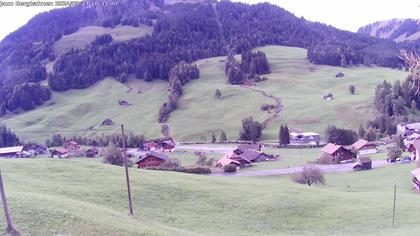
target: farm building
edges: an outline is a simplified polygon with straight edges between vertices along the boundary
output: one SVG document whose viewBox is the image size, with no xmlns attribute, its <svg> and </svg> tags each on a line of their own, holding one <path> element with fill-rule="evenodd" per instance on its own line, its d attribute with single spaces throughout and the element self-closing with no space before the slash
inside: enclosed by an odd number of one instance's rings
<svg viewBox="0 0 420 236">
<path fill-rule="evenodd" d="M 72 153 L 72 154 L 76 153 L 80 151 L 80 145 L 78 143 L 74 141 L 72 141 L 68 142 L 65 146 L 65 149 L 67 149 L 68 153 Z"/>
<path fill-rule="evenodd" d="M 245 167 L 250 166 L 252 162 L 245 158 L 241 155 L 235 154 L 237 153 L 233 153 L 229 155 L 228 154 L 228 158 L 239 162 L 240 163 L 240 167 Z"/>
<path fill-rule="evenodd" d="M 250 161 L 251 162 L 260 162 L 264 161 L 273 160 L 275 159 L 275 157 L 262 152 L 258 152 L 253 150 L 247 149 L 249 150 L 245 150 L 242 154 L 240 154 L 241 157 Z"/>
<path fill-rule="evenodd" d="M 102 123 L 102 125 L 107 126 L 113 125 L 113 121 L 110 119 L 109 118 L 105 119 Z"/>
<path fill-rule="evenodd" d="M 242 166 L 240 162 L 229 158 L 228 155 L 226 155 L 224 156 L 216 163 L 216 167 L 222 167 L 226 166 L 230 164 L 233 164 L 237 166 L 238 167 Z"/>
<path fill-rule="evenodd" d="M 28 144 L 24 145 L 23 151 L 25 151 L 31 153 L 33 155 L 38 155 L 47 154 L 48 150 L 46 146 L 38 144 L 32 143 L 30 144 Z"/>
<path fill-rule="evenodd" d="M 367 157 L 359 157 L 358 160 L 357 164 L 353 167 L 353 170 L 358 171 L 364 170 L 368 170 L 372 169 L 372 162 L 371 158 Z"/>
<path fill-rule="evenodd" d="M 175 143 L 171 141 L 166 141 L 161 144 L 162 146 L 162 151 L 165 152 L 171 152 L 175 147 Z"/>
<path fill-rule="evenodd" d="M 312 132 L 305 132 L 301 133 L 297 132 L 291 132 L 290 134 L 290 138 L 292 142 L 301 143 L 305 143 L 314 142 L 315 144 L 319 144 L 320 140 L 320 136 L 318 133 Z"/>
<path fill-rule="evenodd" d="M 378 148 L 377 150 L 378 145 L 372 142 L 367 141 L 362 139 L 361 139 L 357 141 L 351 146 L 358 152 L 359 155 L 364 155 L 373 154 L 378 152 Z"/>
<path fill-rule="evenodd" d="M 67 158 L 68 156 L 68 150 L 64 148 L 60 148 L 62 147 L 59 148 L 50 150 L 51 157 L 54 158 Z"/>
<path fill-rule="evenodd" d="M 143 143 L 143 150 L 152 151 L 156 150 L 156 148 L 157 144 L 153 141 L 151 141 Z"/>
<path fill-rule="evenodd" d="M 0 148 L 0 157 L 13 157 L 17 155 L 23 151 L 23 146 L 17 146 L 13 147 L 8 147 Z"/>
<path fill-rule="evenodd" d="M 170 158 L 165 154 L 152 151 L 143 156 L 139 156 L 141 157 L 136 161 L 135 162 L 138 166 L 138 168 L 155 167 L 159 166 L 167 160 Z"/>
<path fill-rule="evenodd" d="M 413 176 L 413 177 L 412 181 L 413 179 L 414 187 L 416 188 L 417 192 L 420 192 L 420 168 L 418 168 L 416 169 L 411 172 Z"/>
<path fill-rule="evenodd" d="M 241 154 L 247 150 L 261 151 L 261 145 L 257 144 L 240 144 L 233 152 L 239 155 L 240 154 Z"/>
<path fill-rule="evenodd" d="M 92 158 L 98 156 L 99 152 L 99 149 L 95 147 L 93 147 L 89 148 L 87 151 L 86 149 L 85 156 L 88 157 Z"/>
<path fill-rule="evenodd" d="M 330 143 L 329 142 L 326 146 L 321 149 L 322 153 L 322 157 L 326 157 L 330 159 L 332 164 L 333 163 L 338 163 L 350 161 L 356 159 L 356 154 L 342 145 L 338 145 Z"/>
</svg>

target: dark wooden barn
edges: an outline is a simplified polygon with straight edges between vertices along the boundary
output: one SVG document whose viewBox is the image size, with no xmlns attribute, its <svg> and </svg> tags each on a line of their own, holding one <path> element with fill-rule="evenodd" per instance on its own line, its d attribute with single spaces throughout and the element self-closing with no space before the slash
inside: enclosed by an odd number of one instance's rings
<svg viewBox="0 0 420 236">
<path fill-rule="evenodd" d="M 367 157 L 359 157 L 358 160 L 357 164 L 353 167 L 353 170 L 356 171 L 368 170 L 372 169 L 372 162 L 371 158 Z"/>
<path fill-rule="evenodd" d="M 159 166 L 167 160 L 170 158 L 165 154 L 152 151 L 142 156 L 135 162 L 138 166 L 138 168 L 155 167 Z"/>
</svg>

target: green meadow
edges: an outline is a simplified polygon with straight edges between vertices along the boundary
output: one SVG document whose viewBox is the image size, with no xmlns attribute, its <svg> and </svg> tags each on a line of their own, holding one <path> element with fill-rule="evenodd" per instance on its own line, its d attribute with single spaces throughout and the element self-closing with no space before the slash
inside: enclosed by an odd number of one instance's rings
<svg viewBox="0 0 420 236">
<path fill-rule="evenodd" d="M 130 167 L 130 174 L 134 206 L 134 217 L 128 216 L 124 168 L 103 164 L 99 160 L 83 159 L 58 160 L 46 158 L 35 159 L 1 159 L 0 164 L 8 197 L 11 212 L 16 228 L 24 235 L 133 235 L 208 236 L 230 235 L 234 236 L 267 235 L 355 235 L 415 235 L 420 233 L 420 227 L 417 221 L 420 208 L 419 195 L 415 194 L 412 188 L 410 172 L 415 164 L 398 165 L 375 169 L 370 171 L 326 174 L 326 185 L 304 186 L 293 183 L 288 176 L 273 177 L 217 177 L 168 172 L 140 170 Z M 393 185 L 397 183 L 396 227 L 391 227 L 393 192 Z M 4 216 L 0 213 L 0 225 L 5 226 Z"/>
</svg>

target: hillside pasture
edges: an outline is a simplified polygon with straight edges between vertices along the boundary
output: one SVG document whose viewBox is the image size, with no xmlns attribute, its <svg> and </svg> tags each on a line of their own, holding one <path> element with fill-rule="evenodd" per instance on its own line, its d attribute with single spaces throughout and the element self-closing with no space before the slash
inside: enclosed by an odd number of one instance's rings
<svg viewBox="0 0 420 236">
<path fill-rule="evenodd" d="M 84 47 L 91 43 L 96 37 L 105 34 L 110 34 L 114 41 L 125 41 L 136 38 L 139 38 L 152 33 L 153 27 L 142 25 L 138 27 L 118 25 L 114 28 L 108 28 L 97 26 L 88 26 L 80 28 L 78 31 L 69 35 L 65 35 L 57 41 L 54 44 L 53 48 L 56 55 L 60 56 L 72 49 L 79 49 Z"/>
</svg>

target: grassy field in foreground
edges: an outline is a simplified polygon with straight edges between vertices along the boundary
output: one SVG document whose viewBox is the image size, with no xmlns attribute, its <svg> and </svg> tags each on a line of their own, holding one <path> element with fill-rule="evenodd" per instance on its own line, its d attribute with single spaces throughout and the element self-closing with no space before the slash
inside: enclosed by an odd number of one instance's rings
<svg viewBox="0 0 420 236">
<path fill-rule="evenodd" d="M 309 187 L 292 183 L 288 176 L 248 178 L 199 176 L 188 174 L 130 169 L 134 206 L 134 217 L 128 217 L 123 168 L 103 164 L 96 160 L 79 159 L 65 160 L 42 159 L 1 159 L 0 163 L 13 219 L 17 228 L 25 235 L 52 235 L 56 234 L 77 235 L 183 235 L 211 236 L 222 235 L 242 236 L 255 235 L 353 235 L 357 228 L 357 235 L 417 235 L 420 231 L 417 220 L 420 209 L 419 195 L 413 194 L 409 172 L 415 165 L 401 165 L 357 173 L 343 173 L 326 176 L 326 185 Z M 392 208 L 392 187 L 395 182 L 398 186 L 397 211 L 397 227 L 393 230 L 390 225 Z M 0 214 L 0 224 L 4 226 L 5 222 L 2 214 Z"/>
<path fill-rule="evenodd" d="M 89 26 L 80 28 L 79 30 L 72 34 L 64 36 L 55 43 L 53 48 L 56 55 L 60 56 L 68 52 L 71 48 L 76 49 L 82 48 L 90 43 L 98 36 L 105 34 L 110 34 L 114 41 L 126 41 L 135 38 L 139 38 L 152 33 L 153 27 L 142 25 L 138 27 L 128 26 L 123 26 L 119 25 L 114 28 L 108 28 L 97 26 Z"/>
<path fill-rule="evenodd" d="M 268 46 L 258 49 L 266 53 L 272 70 L 271 74 L 266 75 L 268 80 L 257 84 L 256 88 L 281 98 L 284 108 L 282 116 L 272 122 L 263 132 L 262 140 L 277 140 L 280 123 L 285 122 L 293 129 L 305 131 L 314 131 L 323 134 L 328 125 L 333 124 L 342 127 L 357 129 L 362 124 L 378 115 L 372 104 L 376 85 L 385 79 L 391 82 L 406 78 L 407 72 L 377 67 L 357 67 L 345 68 L 311 64 L 306 58 L 306 50 L 301 48 L 274 46 Z M 63 131 L 66 136 L 68 130 L 84 130 L 101 122 L 106 118 L 115 118 L 117 122 L 125 122 L 128 130 L 154 138 L 160 136 L 160 125 L 156 122 L 160 105 L 167 99 L 167 86 L 161 80 L 148 83 L 132 79 L 128 85 L 137 88 L 128 93 L 126 86 L 110 79 L 106 79 L 87 89 L 53 94 L 54 105 L 41 108 L 12 117 L 6 117 L 6 124 L 24 138 L 33 139 L 43 142 L 46 136 L 50 136 L 52 131 Z M 220 129 L 225 129 L 229 141 L 238 139 L 242 119 L 251 116 L 261 122 L 268 117 L 268 113 L 260 110 L 261 105 L 265 103 L 273 103 L 273 100 L 251 89 L 228 84 L 224 71 L 225 56 L 200 60 L 196 62 L 200 70 L 200 78 L 189 83 L 184 88 L 184 92 L 179 101 L 178 108 L 172 113 L 168 122 L 171 128 L 172 134 L 178 141 L 195 141 L 205 139 L 209 141 L 213 132 L 218 139 Z M 116 105 L 118 99 L 126 99 L 133 103 L 131 107 L 125 108 Z M 320 97 L 329 92 L 333 93 L 336 98 L 332 101 L 325 101 Z M 224 98 L 220 100 L 214 98 L 215 89 L 221 89 Z M 352 95 L 347 91 L 350 84 L 356 86 L 356 94 Z M 344 78 L 336 79 L 334 74 L 344 72 Z M 138 94 L 138 89 L 143 92 Z"/>
</svg>

